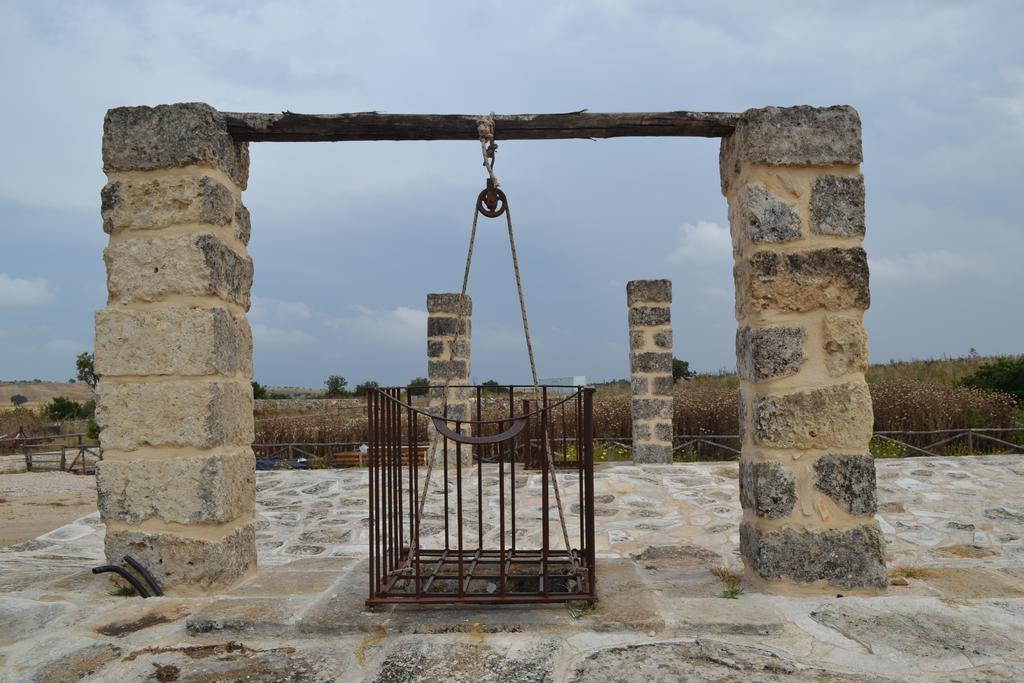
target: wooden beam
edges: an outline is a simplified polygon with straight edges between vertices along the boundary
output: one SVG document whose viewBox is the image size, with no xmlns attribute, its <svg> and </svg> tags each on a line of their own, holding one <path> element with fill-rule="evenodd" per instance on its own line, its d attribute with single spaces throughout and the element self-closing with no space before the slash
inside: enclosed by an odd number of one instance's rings
<svg viewBox="0 0 1024 683">
<path fill-rule="evenodd" d="M 279 114 L 237 113 L 225 112 L 228 130 L 235 139 L 242 141 L 302 142 L 307 141 L 434 140 L 477 140 L 478 115 L 440 115 L 384 114 L 373 112 L 321 115 L 300 114 L 289 112 Z M 581 139 L 664 136 L 722 137 L 733 132 L 739 114 L 714 112 L 592 113 L 585 111 L 554 114 L 495 115 L 495 137 L 499 140 Z"/>
</svg>

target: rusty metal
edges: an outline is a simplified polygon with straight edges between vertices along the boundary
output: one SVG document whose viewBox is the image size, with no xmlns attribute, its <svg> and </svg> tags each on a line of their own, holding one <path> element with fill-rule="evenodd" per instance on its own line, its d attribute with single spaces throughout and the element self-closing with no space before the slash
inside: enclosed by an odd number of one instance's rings
<svg viewBox="0 0 1024 683">
<path fill-rule="evenodd" d="M 507 201 L 505 193 L 495 185 L 494 180 L 488 177 L 486 188 L 478 195 L 477 204 L 477 210 L 483 215 L 492 218 L 500 216 L 507 210 Z"/>
<path fill-rule="evenodd" d="M 594 526 L 592 388 L 572 387 L 569 394 L 550 394 L 545 386 L 540 403 L 521 400 L 514 386 L 497 387 L 450 387 L 460 399 L 451 403 L 450 414 L 438 417 L 412 405 L 408 388 L 381 388 L 368 391 L 370 557 L 368 606 L 391 604 L 476 603 L 493 604 L 553 602 L 596 599 Z M 560 534 L 549 534 L 551 512 L 547 491 L 556 472 L 562 486 L 573 547 L 567 548 Z M 424 465 L 409 456 L 432 423 L 436 427 L 437 453 L 441 458 L 430 491 L 423 491 Z M 522 498 L 526 479 L 537 475 L 526 471 L 527 459 L 532 457 L 540 470 L 541 503 L 532 510 Z M 552 473 L 540 451 L 546 427 L 558 468 Z M 422 521 L 416 517 L 421 496 L 429 497 Z M 469 413 L 457 410 L 468 402 Z"/>
</svg>

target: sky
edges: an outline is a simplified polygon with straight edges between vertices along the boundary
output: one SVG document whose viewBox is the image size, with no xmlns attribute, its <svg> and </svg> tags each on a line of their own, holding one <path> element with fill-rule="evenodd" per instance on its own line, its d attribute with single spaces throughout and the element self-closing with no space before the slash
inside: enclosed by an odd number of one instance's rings
<svg viewBox="0 0 1024 683">
<path fill-rule="evenodd" d="M 873 362 L 952 355 L 1024 353 L 1022 174 L 1024 151 L 1024 2 L 999 2 L 551 2 L 60 2 L 0 1 L 0 48 L 4 77 L 0 128 L 0 379 L 64 380 L 74 374 L 74 355 L 93 348 L 93 314 L 106 303 L 99 193 L 104 183 L 100 149 L 103 113 L 113 106 L 202 101 L 222 110 L 259 112 L 530 113 L 573 111 L 737 111 L 765 106 L 852 104 L 862 115 L 872 306 L 866 317 Z M 253 305 L 249 315 L 255 338 L 255 378 L 266 385 L 319 386 L 329 374 L 396 385 L 425 374 L 425 294 L 459 290 L 473 203 L 485 180 L 477 142 L 253 143 L 249 186 L 243 197 L 252 214 Z M 718 184 L 718 140 L 699 137 L 515 142 L 500 143 L 495 170 L 512 204 L 534 343 L 542 378 L 585 374 L 592 381 L 628 376 L 625 284 L 632 279 L 671 278 L 676 354 L 700 372 L 734 368 L 734 314 L 726 203 Z M 469 289 L 474 301 L 473 374 L 480 381 L 522 382 L 530 377 L 503 224 L 481 223 Z"/>
</svg>

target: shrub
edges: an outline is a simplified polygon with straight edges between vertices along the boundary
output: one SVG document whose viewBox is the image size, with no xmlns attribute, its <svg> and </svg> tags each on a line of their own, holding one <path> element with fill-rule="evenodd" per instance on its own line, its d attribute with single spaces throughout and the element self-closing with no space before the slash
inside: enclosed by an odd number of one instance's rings
<svg viewBox="0 0 1024 683">
<path fill-rule="evenodd" d="M 960 381 L 960 386 L 967 386 L 985 390 L 1002 392 L 1011 395 L 1018 402 L 1024 401 L 1024 356 L 1014 359 L 1000 359 L 993 363 L 983 364 L 972 374 Z"/>
<path fill-rule="evenodd" d="M 15 407 L 20 406 L 28 402 L 28 398 L 21 394 L 15 394 L 10 397 L 10 401 Z"/>
<path fill-rule="evenodd" d="M 87 418 L 93 415 L 95 411 L 95 402 L 92 400 L 81 403 L 59 395 L 43 406 L 42 411 L 50 420 L 57 421 L 61 421 Z"/>
</svg>

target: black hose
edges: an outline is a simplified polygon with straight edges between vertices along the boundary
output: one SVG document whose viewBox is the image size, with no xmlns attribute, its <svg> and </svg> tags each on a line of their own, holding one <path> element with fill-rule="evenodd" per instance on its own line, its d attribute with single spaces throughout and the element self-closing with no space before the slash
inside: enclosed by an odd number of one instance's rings
<svg viewBox="0 0 1024 683">
<path fill-rule="evenodd" d="M 127 555 L 122 559 L 138 572 L 146 581 L 152 589 L 154 595 L 162 597 L 164 594 L 158 583 L 149 571 L 140 563 L 131 556 Z"/>
<path fill-rule="evenodd" d="M 144 586 L 138 581 L 139 580 L 121 567 L 114 565 L 102 565 L 91 570 L 93 574 L 98 574 L 111 572 L 116 574 L 128 581 L 140 596 L 145 599 L 150 597 L 150 595 Z"/>
</svg>

